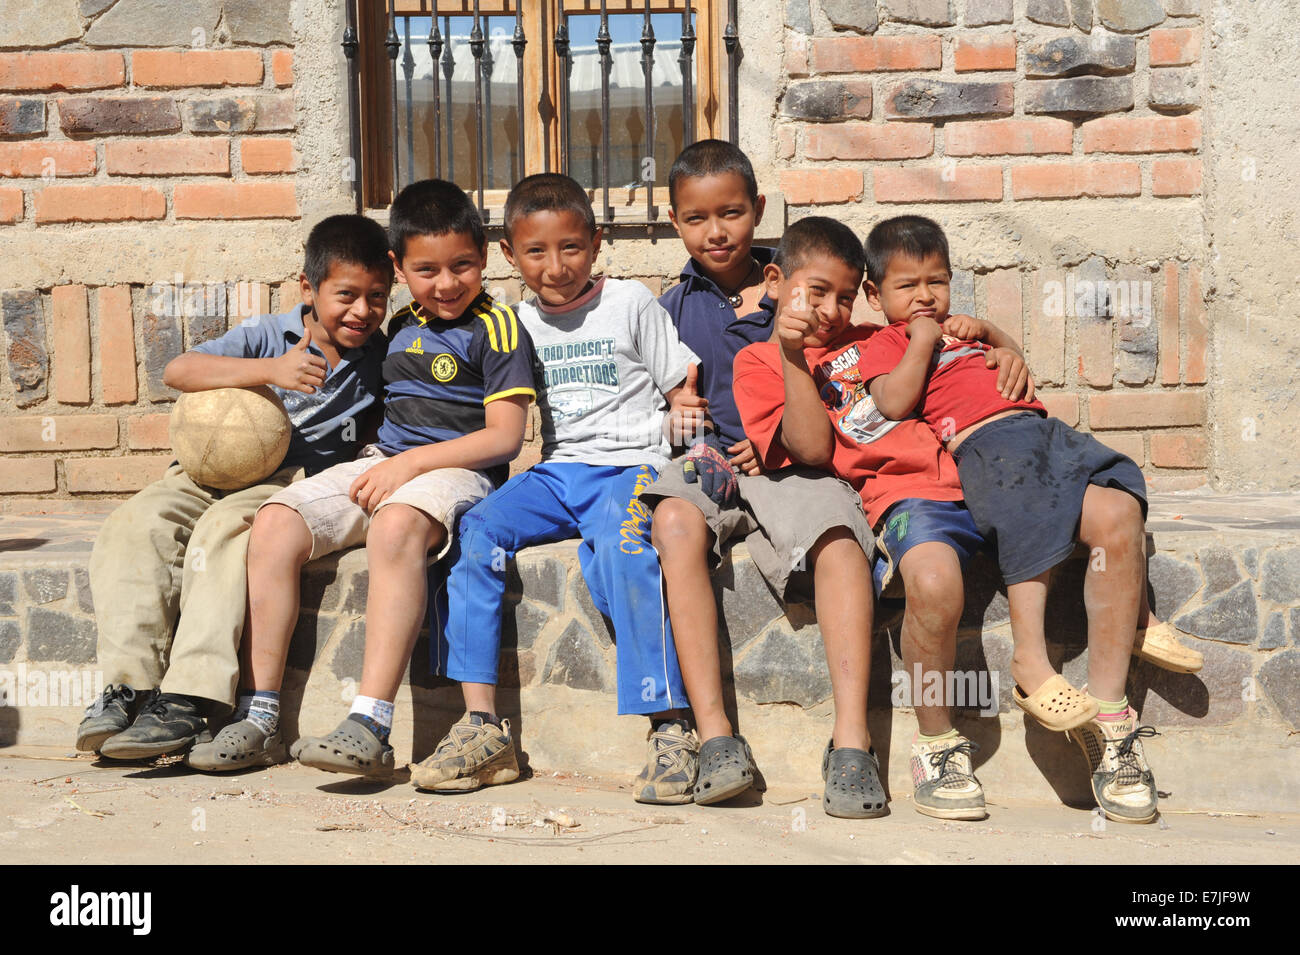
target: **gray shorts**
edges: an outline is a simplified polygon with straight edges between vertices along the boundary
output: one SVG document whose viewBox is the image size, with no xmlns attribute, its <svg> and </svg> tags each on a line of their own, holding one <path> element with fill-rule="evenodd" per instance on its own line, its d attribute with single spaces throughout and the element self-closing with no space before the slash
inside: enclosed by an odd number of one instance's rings
<svg viewBox="0 0 1300 955">
<path fill-rule="evenodd" d="M 723 510 L 695 484 L 685 482 L 679 458 L 663 468 L 657 481 L 642 492 L 641 497 L 654 503 L 666 497 L 687 500 L 700 510 L 714 536 L 710 563 L 711 569 L 719 564 L 729 543 L 743 537 L 755 564 L 774 591 L 786 601 L 808 600 L 812 593 L 812 575 L 805 556 L 826 532 L 838 527 L 850 528 L 866 555 L 871 556 L 875 540 L 857 492 L 847 483 L 819 469 L 797 466 L 758 476 L 740 475 L 737 480 L 741 505 Z"/>
<path fill-rule="evenodd" d="M 354 461 L 344 462 L 290 485 L 267 499 L 262 505 L 280 504 L 298 511 L 314 539 L 310 559 L 364 544 L 373 514 L 369 514 L 349 498 L 349 490 L 356 479 L 371 468 L 391 457 L 374 445 L 368 445 Z M 442 545 L 430 559 L 439 560 L 450 550 L 457 517 L 491 492 L 495 487 L 481 471 L 455 468 L 440 468 L 419 475 L 401 486 L 380 504 L 380 508 L 393 504 L 406 504 L 427 514 L 447 530 Z"/>
</svg>

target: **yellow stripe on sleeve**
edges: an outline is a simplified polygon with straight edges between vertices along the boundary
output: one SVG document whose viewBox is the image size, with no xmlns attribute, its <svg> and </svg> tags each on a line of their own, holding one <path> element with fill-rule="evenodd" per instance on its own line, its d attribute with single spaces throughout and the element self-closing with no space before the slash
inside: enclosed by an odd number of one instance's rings
<svg viewBox="0 0 1300 955">
<path fill-rule="evenodd" d="M 506 352 L 510 352 L 510 346 L 508 324 L 500 306 L 492 305 L 492 314 L 496 318 L 500 332 L 501 351 Z"/>
<path fill-rule="evenodd" d="M 486 327 L 491 347 L 494 351 L 500 352 L 501 349 L 498 344 L 495 328 L 491 316 L 482 311 L 476 313 L 483 321 Z"/>
<path fill-rule="evenodd" d="M 496 400 L 512 396 L 522 395 L 526 395 L 533 399 L 537 397 L 534 389 L 530 387 L 519 387 L 491 394 L 484 398 L 484 405 Z"/>
<path fill-rule="evenodd" d="M 518 342 L 518 325 L 517 318 L 513 310 L 509 306 L 501 305 L 500 308 L 508 318 L 510 331 L 510 337 L 509 350 L 513 351 L 517 348 Z"/>
</svg>

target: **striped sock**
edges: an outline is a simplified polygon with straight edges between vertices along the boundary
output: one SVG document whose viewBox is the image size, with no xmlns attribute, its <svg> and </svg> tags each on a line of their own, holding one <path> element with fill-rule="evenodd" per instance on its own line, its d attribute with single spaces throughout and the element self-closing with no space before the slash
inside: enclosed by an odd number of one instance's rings
<svg viewBox="0 0 1300 955">
<path fill-rule="evenodd" d="M 259 727 L 266 736 L 271 736 L 278 731 L 279 724 L 280 704 L 278 691 L 255 691 L 250 698 L 246 718 Z"/>
<path fill-rule="evenodd" d="M 1116 702 L 1106 701 L 1092 697 L 1099 705 L 1100 711 L 1097 718 L 1100 720 L 1119 721 L 1128 717 L 1129 703 L 1126 696 Z"/>
</svg>

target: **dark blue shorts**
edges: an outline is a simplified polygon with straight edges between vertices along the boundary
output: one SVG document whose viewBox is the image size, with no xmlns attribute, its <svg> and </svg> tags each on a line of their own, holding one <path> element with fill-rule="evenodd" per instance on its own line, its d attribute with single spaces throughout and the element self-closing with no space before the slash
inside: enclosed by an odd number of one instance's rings
<svg viewBox="0 0 1300 955">
<path fill-rule="evenodd" d="M 1059 420 L 1030 412 L 1011 416 L 983 425 L 954 450 L 967 507 L 982 535 L 997 549 L 999 568 L 1006 585 L 1034 578 L 1067 558 L 1075 547 L 1084 495 L 1089 485 L 1120 488 L 1139 500 L 1144 520 L 1147 510 L 1145 481 L 1140 469 L 1130 458 L 1106 446 L 1089 434 L 1080 433 Z"/>
<path fill-rule="evenodd" d="M 889 588 L 888 596 L 902 596 L 901 591 L 889 586 L 896 578 L 901 583 L 896 571 L 904 554 L 919 544 L 931 542 L 946 543 L 955 550 L 963 566 L 985 543 L 966 506 L 960 502 L 946 502 L 921 499 L 903 499 L 892 505 L 886 512 L 877 529 L 877 543 L 873 553 L 872 573 L 875 593 L 878 598 Z"/>
</svg>

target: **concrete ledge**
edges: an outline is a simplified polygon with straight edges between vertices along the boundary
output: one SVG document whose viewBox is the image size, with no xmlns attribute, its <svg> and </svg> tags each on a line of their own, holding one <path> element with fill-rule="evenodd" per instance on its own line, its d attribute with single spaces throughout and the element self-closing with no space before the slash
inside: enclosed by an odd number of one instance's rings
<svg viewBox="0 0 1300 955">
<path fill-rule="evenodd" d="M 1207 665 L 1199 675 L 1179 676 L 1137 663 L 1130 674 L 1129 696 L 1161 734 L 1146 744 L 1160 786 L 1183 808 L 1291 809 L 1300 798 L 1300 545 L 1295 545 L 1298 495 L 1216 496 L 1172 494 L 1154 496 L 1148 523 L 1151 583 L 1156 610 L 1196 636 Z M 524 550 L 510 573 L 501 673 L 501 701 L 534 768 L 636 773 L 643 757 L 645 720 L 613 718 L 614 649 L 609 628 L 593 606 L 578 569 L 576 547 L 566 543 Z M 94 672 L 95 628 L 85 565 L 102 514 L 56 513 L 0 517 L 0 672 L 24 690 L 23 706 L 0 708 L 0 747 L 17 743 L 69 745 L 81 710 L 58 703 L 54 685 L 43 703 L 33 697 L 36 683 L 57 684 L 60 671 L 90 679 Z M 768 776 L 820 790 L 820 758 L 832 721 L 831 691 L 820 636 L 809 604 L 781 608 L 740 545 L 713 577 L 722 610 L 722 654 L 732 713 Z M 1024 720 L 1010 700 L 1010 636 L 1006 601 L 991 561 L 980 559 L 970 569 L 957 666 L 972 675 L 959 726 L 983 746 L 976 767 L 990 794 L 1085 803 L 1089 799 L 1082 760 L 1073 744 Z M 305 571 L 302 614 L 290 651 L 285 705 L 288 733 L 325 731 L 337 721 L 361 674 L 366 581 L 365 552 L 356 550 L 319 561 Z M 908 707 L 896 705 L 903 685 L 898 647 L 901 607 L 888 601 L 878 609 L 872 680 L 872 729 L 897 798 L 911 794 L 906 751 L 916 724 Z M 428 672 L 428 640 L 422 635 L 402 694 L 394 740 L 401 758 L 422 759 L 461 712 L 459 690 Z M 1087 656 L 1081 589 L 1086 555 L 1076 555 L 1057 572 L 1048 606 L 1050 646 L 1054 660 L 1077 686 L 1085 680 Z"/>
</svg>

